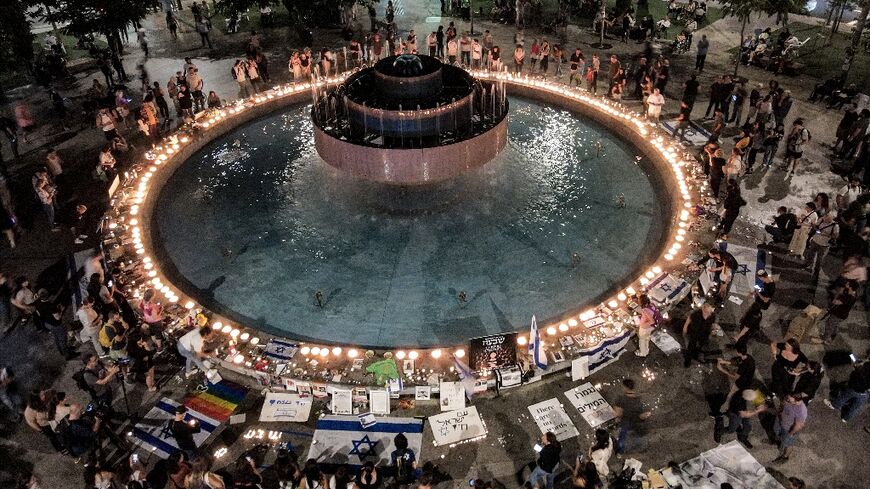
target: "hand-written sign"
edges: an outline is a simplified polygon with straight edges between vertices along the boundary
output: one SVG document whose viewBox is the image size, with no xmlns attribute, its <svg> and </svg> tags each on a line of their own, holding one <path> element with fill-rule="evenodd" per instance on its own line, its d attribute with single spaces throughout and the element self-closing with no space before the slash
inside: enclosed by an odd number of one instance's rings
<svg viewBox="0 0 870 489">
<path fill-rule="evenodd" d="M 566 391 L 565 394 L 569 401 L 591 427 L 595 428 L 604 423 L 614 418 L 615 414 L 612 408 L 592 384 L 587 382 L 575 388 Z"/>
<path fill-rule="evenodd" d="M 262 422 L 282 421 L 287 422 L 306 422 L 310 414 L 312 403 L 311 398 L 303 398 L 296 394 L 269 392 L 267 394 L 261 411 L 259 420 Z"/>
<path fill-rule="evenodd" d="M 529 411 L 542 433 L 553 432 L 559 441 L 562 441 L 579 435 L 579 433 L 575 426 L 557 399 L 555 398 L 532 405 L 528 407 Z"/>
<path fill-rule="evenodd" d="M 432 430 L 434 441 L 436 446 L 448 445 L 475 438 L 481 437 L 486 435 L 486 430 L 475 406 L 471 406 L 466 408 L 458 410 L 445 412 L 429 417 L 428 420 Z"/>
</svg>

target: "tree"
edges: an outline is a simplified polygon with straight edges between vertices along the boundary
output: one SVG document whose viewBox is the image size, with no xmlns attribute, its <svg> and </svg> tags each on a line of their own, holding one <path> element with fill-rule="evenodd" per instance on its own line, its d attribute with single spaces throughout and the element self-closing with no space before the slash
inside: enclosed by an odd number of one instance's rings
<svg viewBox="0 0 870 489">
<path fill-rule="evenodd" d="M 10 72 L 23 70 L 13 70 L 12 67 L 19 66 L 23 60 L 29 72 L 30 65 L 34 57 L 33 44 L 34 35 L 30 32 L 31 25 L 26 13 L 29 6 L 24 0 L 1 0 L 0 5 L 0 16 L 3 20 L 0 24 L 0 65 L 4 66 Z M 4 99 L 4 94 L 0 90 L 0 99 Z"/>
<path fill-rule="evenodd" d="M 847 49 L 842 78 L 844 83 L 854 60 L 855 54 L 859 52 L 864 28 L 865 28 L 870 10 L 870 0 L 863 0 L 860 13 L 856 20 L 856 24 L 852 34 L 851 45 Z"/>
<path fill-rule="evenodd" d="M 777 24 L 781 23 L 786 28 L 788 24 L 788 15 L 792 12 L 800 12 L 804 6 L 804 2 L 801 0 L 766 0 L 763 10 L 768 14 L 777 16 Z"/>
<path fill-rule="evenodd" d="M 42 3 L 47 7 L 41 14 L 45 20 L 64 25 L 63 30 L 68 34 L 79 38 L 95 34 L 103 34 L 107 38 L 111 49 L 120 51 L 121 46 L 119 33 L 124 30 L 131 24 L 137 25 L 148 13 L 148 3 L 141 0 L 49 0 Z"/>
<path fill-rule="evenodd" d="M 740 37 L 740 45 L 738 49 L 742 46 L 745 39 L 745 28 L 752 14 L 756 12 L 763 11 L 767 0 L 723 0 L 720 4 L 723 14 L 726 16 L 736 17 L 741 22 Z M 736 77 L 740 62 L 739 53 L 735 60 L 733 75 Z"/>
<path fill-rule="evenodd" d="M 23 60 L 28 64 L 34 59 L 33 45 L 34 35 L 30 32 L 31 28 L 30 22 L 27 16 L 28 3 L 23 0 L 2 0 L 0 4 L 0 19 L 4 19 L 0 24 L 0 63 L 7 68 L 18 64 Z"/>
</svg>

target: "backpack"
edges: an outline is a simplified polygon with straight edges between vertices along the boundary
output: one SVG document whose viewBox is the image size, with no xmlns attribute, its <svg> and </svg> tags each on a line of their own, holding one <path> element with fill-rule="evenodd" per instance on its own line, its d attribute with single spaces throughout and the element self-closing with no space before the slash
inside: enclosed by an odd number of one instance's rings
<svg viewBox="0 0 870 489">
<path fill-rule="evenodd" d="M 93 388 L 88 384 L 84 376 L 85 374 L 85 369 L 81 369 L 72 374 L 72 378 L 78 388 L 88 393 L 92 398 L 95 397 L 95 392 Z"/>
<path fill-rule="evenodd" d="M 413 468 L 407 450 L 402 449 L 396 459 L 396 479 L 400 482 L 409 482 L 413 480 Z"/>
<path fill-rule="evenodd" d="M 654 323 L 654 327 L 661 326 L 664 322 L 664 318 L 659 308 L 652 304 L 650 304 L 649 307 L 645 308 L 651 311 L 653 316 Z"/>
<path fill-rule="evenodd" d="M 112 348 L 112 340 L 108 334 L 108 328 L 115 324 L 111 322 L 106 322 L 100 330 L 98 336 L 98 340 L 101 346 L 105 348 Z M 113 326 L 111 331 L 116 334 L 117 332 Z"/>
</svg>

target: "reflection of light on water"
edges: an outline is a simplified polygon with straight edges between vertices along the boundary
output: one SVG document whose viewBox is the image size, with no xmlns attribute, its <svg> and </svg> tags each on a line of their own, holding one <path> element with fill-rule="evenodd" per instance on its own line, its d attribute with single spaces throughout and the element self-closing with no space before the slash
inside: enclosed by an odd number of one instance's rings
<svg viewBox="0 0 870 489">
<path fill-rule="evenodd" d="M 817 6 L 817 1 L 815 0 L 807 0 L 805 5 L 805 9 L 809 12 L 811 12 L 815 10 Z"/>
</svg>

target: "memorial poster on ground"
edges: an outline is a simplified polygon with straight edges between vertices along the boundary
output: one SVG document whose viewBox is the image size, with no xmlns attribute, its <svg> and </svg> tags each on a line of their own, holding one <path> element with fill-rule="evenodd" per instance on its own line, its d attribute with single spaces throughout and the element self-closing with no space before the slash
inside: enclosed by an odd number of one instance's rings
<svg viewBox="0 0 870 489">
<path fill-rule="evenodd" d="M 577 409 L 586 422 L 593 428 L 595 428 L 615 417 L 615 413 L 613 409 L 595 388 L 592 384 L 588 382 L 565 392 L 565 395 L 574 408 Z"/>
<path fill-rule="evenodd" d="M 560 442 L 579 435 L 578 431 L 562 406 L 558 399 L 554 398 L 529 406 L 528 409 L 542 433 L 553 432 Z"/>
<path fill-rule="evenodd" d="M 429 417 L 428 421 L 432 429 L 435 446 L 449 445 L 476 438 L 481 437 L 486 435 L 486 429 L 475 406 L 471 406 L 467 408 L 440 413 Z"/>
<path fill-rule="evenodd" d="M 289 393 L 270 392 L 266 394 L 259 420 L 262 422 L 275 422 L 279 421 L 288 422 L 306 422 L 309 417 L 311 409 L 312 401 L 311 397 L 301 397 L 297 394 Z"/>
<path fill-rule="evenodd" d="M 465 408 L 466 394 L 463 386 L 461 382 L 441 382 L 439 392 L 441 411 L 452 411 Z"/>
<path fill-rule="evenodd" d="M 352 390 L 343 390 L 335 389 L 332 394 L 331 405 L 332 414 L 353 414 L 352 401 Z"/>
<path fill-rule="evenodd" d="M 516 355 L 516 343 L 517 333 L 514 332 L 471 339 L 469 343 L 469 366 L 473 371 L 488 370 L 492 370 L 516 364 L 517 360 Z"/>
</svg>

